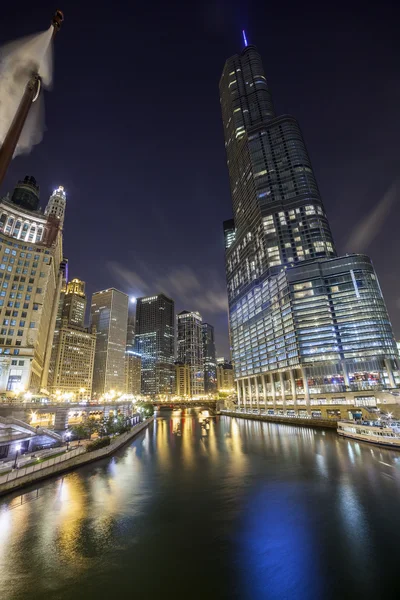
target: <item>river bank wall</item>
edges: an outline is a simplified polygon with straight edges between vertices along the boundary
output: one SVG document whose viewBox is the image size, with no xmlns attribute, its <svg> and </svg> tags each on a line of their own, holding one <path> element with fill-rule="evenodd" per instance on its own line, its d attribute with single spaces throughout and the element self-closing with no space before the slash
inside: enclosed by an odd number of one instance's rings
<svg viewBox="0 0 400 600">
<path fill-rule="evenodd" d="M 315 418 L 285 417 L 274 415 L 264 415 L 250 414 L 223 410 L 219 414 L 227 416 L 274 423 L 296 425 L 300 426 L 315 427 L 337 429 L 337 420 L 330 420 Z"/>
<path fill-rule="evenodd" d="M 42 463 L 14 470 L 4 475 L 0 476 L 0 496 L 6 494 L 35 482 L 79 467 L 94 461 L 110 456 L 124 445 L 130 441 L 150 424 L 154 421 L 154 417 L 150 417 L 149 419 L 133 427 L 130 431 L 118 436 L 112 444 L 96 451 L 88 452 L 82 447 L 72 450 L 60 456 L 48 460 Z"/>
</svg>

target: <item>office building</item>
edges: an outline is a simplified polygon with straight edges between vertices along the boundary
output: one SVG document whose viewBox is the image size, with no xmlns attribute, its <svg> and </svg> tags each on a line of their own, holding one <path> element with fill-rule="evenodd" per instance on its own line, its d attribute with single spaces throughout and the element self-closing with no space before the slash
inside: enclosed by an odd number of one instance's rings
<svg viewBox="0 0 400 600">
<path fill-rule="evenodd" d="M 217 366 L 217 386 L 218 392 L 233 392 L 235 389 L 234 378 L 234 374 L 233 367 L 231 363 L 219 363 Z"/>
<path fill-rule="evenodd" d="M 135 351 L 142 356 L 142 394 L 147 395 L 172 394 L 175 390 L 174 348 L 175 324 L 174 302 L 162 293 L 154 296 L 138 298 L 136 308 L 135 337 Z"/>
<path fill-rule="evenodd" d="M 135 343 L 135 331 L 136 309 L 136 298 L 129 298 L 128 313 L 127 334 L 126 347 L 127 351 L 134 351 Z"/>
<path fill-rule="evenodd" d="M 66 284 L 66 288 L 64 294 L 64 298 L 62 312 L 62 318 L 66 318 L 69 324 L 79 327 L 84 327 L 85 314 L 86 310 L 86 306 L 85 283 L 79 279 L 75 278 Z"/>
<path fill-rule="evenodd" d="M 93 380 L 93 395 L 98 398 L 111 391 L 121 395 L 125 389 L 125 360 L 128 312 L 128 296 L 114 288 L 110 288 L 105 290 L 94 293 L 92 297 L 90 317 L 91 326 L 96 328 L 96 343 Z"/>
<path fill-rule="evenodd" d="M 125 393 L 131 395 L 137 396 L 141 394 L 141 367 L 142 363 L 141 356 L 137 353 L 131 350 L 127 350 L 125 354 Z"/>
<path fill-rule="evenodd" d="M 189 365 L 190 369 L 190 379 L 191 397 L 204 395 L 204 370 L 203 347 L 202 320 L 200 313 L 194 312 L 182 311 L 177 316 L 177 356 L 178 362 Z"/>
<path fill-rule="evenodd" d="M 204 390 L 205 394 L 212 394 L 216 392 L 217 388 L 216 358 L 216 352 L 214 334 L 214 327 L 207 323 L 202 323 L 203 358 L 204 370 Z"/>
<path fill-rule="evenodd" d="M 60 228 L 63 229 L 65 213 L 66 203 L 66 194 L 63 186 L 59 186 L 53 193 L 50 197 L 49 201 L 45 210 L 45 215 L 50 215 L 57 219 L 59 223 Z"/>
<path fill-rule="evenodd" d="M 57 310 L 63 275 L 60 269 L 62 258 L 62 233 L 58 220 L 51 215 L 45 215 L 39 209 L 39 188 L 34 177 L 28 176 L 18 183 L 11 197 L 7 196 L 0 201 L 0 392 L 21 395 L 25 392 L 36 393 L 47 389 L 47 379 Z"/>
<path fill-rule="evenodd" d="M 192 394 L 191 393 L 191 375 L 190 366 L 187 364 L 179 362 L 175 362 L 175 373 L 176 387 L 175 392 L 177 396 L 182 397 L 190 398 Z"/>
<path fill-rule="evenodd" d="M 234 219 L 224 223 L 230 334 L 239 402 L 247 405 L 255 402 L 281 408 L 322 403 L 367 403 L 372 406 L 381 401 L 375 393 L 399 385 L 398 356 L 391 326 L 378 280 L 370 259 L 364 255 L 337 256 L 327 217 L 307 150 L 297 121 L 291 115 L 276 116 L 260 56 L 254 46 L 246 46 L 241 54 L 227 59 L 220 82 L 220 96 Z"/>
<path fill-rule="evenodd" d="M 92 385 L 96 339 L 95 329 L 84 328 L 84 319 L 86 306 L 85 283 L 79 279 L 75 279 L 67 283 L 65 278 L 68 273 L 64 273 L 63 280 L 63 285 L 60 296 L 52 347 L 48 378 L 48 391 L 60 400 L 71 399 L 90 399 L 92 394 Z"/>
<path fill-rule="evenodd" d="M 54 362 L 51 366 L 51 384 L 48 390 L 59 399 L 84 400 L 90 399 L 92 395 L 92 386 L 96 340 L 96 334 L 94 330 L 69 324 L 67 319 L 63 317 L 60 329 L 56 330 L 57 334 L 53 343 L 54 355 Z"/>
</svg>

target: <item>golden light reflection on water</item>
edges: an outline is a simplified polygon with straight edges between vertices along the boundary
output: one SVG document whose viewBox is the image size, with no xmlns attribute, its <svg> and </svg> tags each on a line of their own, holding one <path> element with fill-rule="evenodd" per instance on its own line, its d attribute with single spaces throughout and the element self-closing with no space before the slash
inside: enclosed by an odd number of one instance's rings
<svg viewBox="0 0 400 600">
<path fill-rule="evenodd" d="M 12 549 L 15 545 L 18 546 L 22 544 L 26 530 L 29 528 L 31 516 L 31 507 L 28 502 L 17 507 L 23 497 L 16 498 L 11 506 L 16 506 L 17 508 L 11 509 L 5 506 L 0 508 L 0 586 L 3 579 L 13 567 L 15 560 Z M 0 591 L 0 598 L 2 597 Z"/>
<path fill-rule="evenodd" d="M 226 442 L 226 446 L 229 452 L 228 472 L 233 475 L 238 475 L 242 474 L 246 467 L 247 459 L 242 447 L 242 433 L 237 419 L 233 418 L 230 421 L 230 430 L 228 436 L 225 438 Z"/>
<path fill-rule="evenodd" d="M 58 482 L 59 488 L 55 500 L 50 518 L 42 521 L 42 534 L 48 544 L 57 548 L 57 553 L 53 556 L 52 560 L 58 561 L 69 564 L 73 564 L 74 568 L 83 569 L 88 566 L 89 561 L 82 551 L 80 541 L 82 528 L 80 527 L 87 517 L 88 500 L 83 481 L 79 474 L 74 473 L 69 476 L 62 479 Z"/>
<path fill-rule="evenodd" d="M 190 469 L 193 468 L 195 459 L 195 451 L 193 443 L 193 437 L 194 421 L 190 414 L 184 416 L 182 420 L 182 456 L 183 464 L 186 469 Z"/>
<path fill-rule="evenodd" d="M 159 464 L 161 468 L 165 471 L 169 470 L 171 466 L 170 453 L 170 446 L 168 442 L 169 435 L 170 429 L 170 421 L 163 418 L 158 418 L 155 423 L 154 428 L 156 432 L 156 457 Z"/>
</svg>

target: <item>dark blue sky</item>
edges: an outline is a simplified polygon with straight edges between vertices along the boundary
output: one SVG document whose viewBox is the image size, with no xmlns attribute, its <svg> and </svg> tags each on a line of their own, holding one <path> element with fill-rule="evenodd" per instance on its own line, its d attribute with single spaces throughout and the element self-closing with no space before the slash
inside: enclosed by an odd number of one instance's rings
<svg viewBox="0 0 400 600">
<path fill-rule="evenodd" d="M 228 353 L 222 221 L 232 215 L 219 104 L 218 82 L 226 57 L 241 50 L 241 28 L 246 27 L 250 42 L 258 45 L 278 112 L 296 115 L 303 130 L 339 252 L 360 251 L 372 255 L 386 299 L 396 335 L 400 337 L 400 287 L 398 261 L 400 255 L 398 185 L 400 157 L 400 80 L 398 20 L 393 3 L 360 4 L 267 3 L 263 0 L 164 3 L 156 0 L 150 3 L 128 3 L 62 2 L 59 7 L 65 12 L 65 22 L 55 45 L 55 79 L 53 92 L 46 94 L 46 134 L 31 154 L 14 160 L 1 192 L 11 189 L 17 179 L 32 173 L 40 182 L 43 205 L 54 186 L 65 185 L 68 194 L 64 241 L 71 275 L 86 280 L 88 292 L 113 286 L 133 295 L 167 292 L 175 299 L 177 309 L 200 310 L 204 319 L 216 326 L 218 354 Z M 46 28 L 56 6 L 46 0 L 36 4 L 24 0 L 2 7 L 0 44 Z"/>
</svg>

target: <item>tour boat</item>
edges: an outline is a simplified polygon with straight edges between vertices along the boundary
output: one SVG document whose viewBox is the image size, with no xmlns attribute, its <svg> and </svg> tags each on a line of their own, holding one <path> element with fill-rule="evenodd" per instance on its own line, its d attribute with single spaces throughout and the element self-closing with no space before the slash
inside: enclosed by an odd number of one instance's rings
<svg viewBox="0 0 400 600">
<path fill-rule="evenodd" d="M 400 422 L 379 420 L 367 421 L 344 420 L 338 422 L 337 433 L 342 436 L 383 446 L 388 446 L 400 449 Z"/>
</svg>

